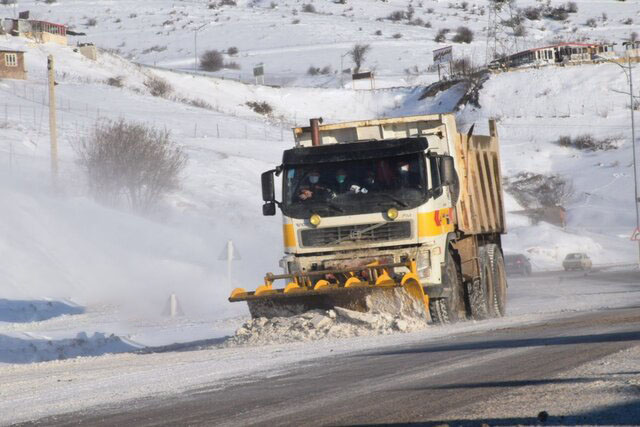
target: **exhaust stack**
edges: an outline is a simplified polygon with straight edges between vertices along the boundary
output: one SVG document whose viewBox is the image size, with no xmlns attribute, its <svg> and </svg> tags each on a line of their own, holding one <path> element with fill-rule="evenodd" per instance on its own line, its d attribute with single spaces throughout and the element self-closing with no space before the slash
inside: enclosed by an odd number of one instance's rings
<svg viewBox="0 0 640 427">
<path fill-rule="evenodd" d="M 314 118 L 310 120 L 311 138 L 312 142 L 312 146 L 318 146 L 322 145 L 319 132 L 319 125 L 323 122 L 322 118 Z"/>
</svg>

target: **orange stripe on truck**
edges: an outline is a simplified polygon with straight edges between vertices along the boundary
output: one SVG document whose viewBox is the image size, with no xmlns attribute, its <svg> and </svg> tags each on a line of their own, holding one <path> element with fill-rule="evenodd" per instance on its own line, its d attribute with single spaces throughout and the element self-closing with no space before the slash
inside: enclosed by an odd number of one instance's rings
<svg viewBox="0 0 640 427">
<path fill-rule="evenodd" d="M 418 237 L 431 237 L 436 236 L 453 231 L 454 228 L 451 208 L 447 208 L 425 213 L 418 213 Z"/>
<path fill-rule="evenodd" d="M 283 234 L 284 246 L 287 247 L 295 247 L 296 245 L 296 240 L 294 228 L 293 224 L 284 224 L 283 227 Z"/>
</svg>

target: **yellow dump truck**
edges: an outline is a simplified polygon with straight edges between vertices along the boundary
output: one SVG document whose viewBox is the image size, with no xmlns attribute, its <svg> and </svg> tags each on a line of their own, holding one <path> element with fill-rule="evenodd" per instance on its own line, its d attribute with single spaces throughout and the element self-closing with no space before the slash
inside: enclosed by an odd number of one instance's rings
<svg viewBox="0 0 640 427">
<path fill-rule="evenodd" d="M 454 114 L 437 114 L 326 124 L 320 119 L 311 119 L 310 126 L 294 128 L 295 147 L 285 151 L 281 165 L 262 174 L 263 215 L 275 215 L 277 206 L 282 212 L 285 257 L 281 260 L 282 274 L 267 273 L 263 284 L 254 291 L 234 289 L 229 301 L 247 301 L 252 317 L 289 315 L 316 308 L 327 309 L 338 306 L 361 311 L 368 310 L 373 297 L 397 299 L 399 295 L 407 296 L 437 323 L 449 323 L 468 318 L 479 319 L 505 315 L 507 285 L 500 237 L 505 231 L 498 139 L 495 121 L 489 120 L 490 136 L 473 135 L 473 128 L 466 134 L 458 132 Z M 282 176 L 282 197 L 276 201 L 274 176 Z"/>
</svg>

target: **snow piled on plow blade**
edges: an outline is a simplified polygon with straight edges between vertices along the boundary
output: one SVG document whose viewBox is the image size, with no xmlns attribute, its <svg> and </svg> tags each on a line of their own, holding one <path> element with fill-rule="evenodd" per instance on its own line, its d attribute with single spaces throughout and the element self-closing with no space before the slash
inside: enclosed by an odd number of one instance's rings
<svg viewBox="0 0 640 427">
<path fill-rule="evenodd" d="M 367 296 L 367 312 L 356 311 L 340 307 L 329 309 L 315 309 L 291 316 L 271 317 L 257 317 L 245 322 L 225 344 L 229 346 L 244 345 L 262 345 L 280 343 L 312 341 L 327 338 L 344 338 L 356 336 L 388 334 L 395 332 L 410 332 L 425 328 L 429 319 L 423 305 L 414 299 L 403 288 L 396 288 L 389 292 L 376 292 Z"/>
</svg>

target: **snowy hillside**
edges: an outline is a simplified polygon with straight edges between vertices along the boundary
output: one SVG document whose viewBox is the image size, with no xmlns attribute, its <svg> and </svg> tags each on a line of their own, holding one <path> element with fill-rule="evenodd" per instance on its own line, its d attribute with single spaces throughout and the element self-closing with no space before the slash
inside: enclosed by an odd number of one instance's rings
<svg viewBox="0 0 640 427">
<path fill-rule="evenodd" d="M 350 0 L 344 4 L 323 0 L 305 2 L 298 0 L 236 0 L 237 6 L 219 4 L 228 2 L 204 0 L 158 0 L 141 2 L 133 0 L 106 1 L 60 0 L 51 4 L 33 0 L 19 0 L 17 6 L 0 7 L 0 13 L 10 16 L 20 10 L 30 10 L 33 18 L 62 23 L 88 35 L 72 38 L 84 42 L 92 42 L 101 47 L 114 50 L 136 62 L 165 67 L 192 69 L 194 65 L 194 49 L 200 54 L 209 48 L 224 51 L 235 46 L 239 52 L 227 59 L 240 65 L 241 69 L 222 71 L 217 74 L 253 81 L 252 67 L 260 62 L 265 64 L 266 80 L 278 84 L 337 86 L 342 55 L 355 43 L 371 44 L 371 52 L 364 66 L 376 70 L 379 85 L 404 85 L 417 79 L 406 75 L 405 70 L 415 66 L 424 71 L 431 63 L 431 50 L 449 44 L 456 27 L 467 26 L 476 34 L 471 44 L 455 44 L 455 55 L 471 57 L 474 63 L 485 63 L 487 51 L 486 30 L 489 18 L 486 0 L 466 1 Z M 638 26 L 632 22 L 640 22 L 640 4 L 630 1 L 589 0 L 577 2 L 577 12 L 569 14 L 566 22 L 543 18 L 523 21 L 524 35 L 513 38 L 507 29 L 498 41 L 501 53 L 547 44 L 558 38 L 568 41 L 609 41 L 618 43 Z M 331 68 L 331 74 L 312 78 L 304 76 L 310 66 Z M 517 0 L 517 8 L 538 7 L 546 2 L 534 0 Z M 440 29 L 451 29 L 447 40 L 441 43 L 434 42 L 435 36 Z M 557 7 L 568 2 L 553 0 L 550 6 Z M 434 81 L 434 73 L 417 81 Z M 352 66 L 348 58 L 343 59 L 343 68 Z M 507 19 L 512 12 L 505 12 L 498 18 Z M 595 21 L 587 25 L 589 18 Z"/>
<path fill-rule="evenodd" d="M 452 111 L 465 91 L 461 84 L 420 101 L 425 85 L 437 81 L 437 72 L 424 72 L 431 64 L 431 50 L 452 43 L 432 41 L 438 29 L 468 25 L 477 35 L 471 44 L 454 44 L 455 56 L 469 55 L 476 64 L 485 62 L 487 16 L 480 13 L 486 2 L 470 2 L 465 11 L 455 2 L 413 1 L 414 15 L 432 28 L 384 19 L 397 10 L 407 10 L 409 2 L 350 0 L 347 5 L 315 0 L 315 13 L 304 13 L 300 2 L 239 1 L 238 5 L 209 9 L 209 1 L 59 1 L 53 4 L 20 0 L 17 6 L 0 6 L 0 14 L 11 17 L 16 10 L 30 9 L 33 17 L 68 24 L 89 35 L 76 39 L 121 52 L 119 56 L 102 51 L 94 63 L 68 47 L 30 43 L 24 39 L 0 35 L 0 46 L 26 50 L 28 81 L 0 80 L 0 256 L 0 297 L 18 301 L 69 300 L 88 309 L 84 314 L 66 312 L 64 316 L 84 316 L 78 327 L 54 326 L 49 336 L 70 340 L 82 332 L 104 344 L 104 337 L 93 332 L 117 333 L 133 342 L 115 342 L 116 350 L 212 337 L 211 322 L 246 313 L 245 306 L 225 301 L 232 287 L 255 288 L 267 271 L 277 271 L 282 249 L 280 218 L 262 218 L 259 174 L 280 162 L 282 150 L 292 145 L 290 127 L 321 115 L 326 122 Z M 459 126 L 466 132 L 474 122 L 476 134 L 487 133 L 487 118 L 498 118 L 503 172 L 507 178 L 525 172 L 562 175 L 573 182 L 574 195 L 566 205 L 569 221 L 565 230 L 545 223 L 532 226 L 525 216 L 507 213 L 509 232 L 504 241 L 507 251 L 527 253 L 537 269 L 557 268 L 568 251 L 587 251 L 596 263 L 633 262 L 637 249 L 629 240 L 635 220 L 628 112 L 625 77 L 616 65 L 606 64 L 532 70 L 492 75 L 480 91 L 479 107 L 468 104 L 459 112 Z M 99 118 L 123 118 L 168 129 L 190 157 L 180 190 L 169 196 L 159 211 L 148 217 L 100 205 L 88 197 L 74 148 Z M 563 23 L 545 19 L 527 22 L 528 36 L 518 41 L 521 47 L 549 42 L 556 38 L 618 41 L 634 28 L 620 22 L 629 17 L 640 20 L 637 2 L 578 1 L 579 10 Z M 339 73 L 309 77 L 308 66 L 340 68 L 340 57 L 357 42 L 372 45 L 365 66 L 377 71 L 377 91 L 341 89 Z M 62 194 L 53 195 L 48 184 L 48 111 L 46 105 L 46 55 L 55 56 L 62 183 Z M 225 59 L 239 63 L 242 69 L 192 75 L 194 29 L 205 24 L 198 34 L 198 51 L 238 47 L 239 54 Z M 585 134 L 616 141 L 612 150 L 588 152 L 555 144 L 559 137 Z M 171 327 L 157 319 L 171 293 L 178 295 L 188 319 Z M 227 283 L 225 263 L 217 258 L 231 238 L 243 258 L 233 264 L 233 283 Z M 252 66 L 264 62 L 268 81 L 284 87 L 256 86 L 218 77 L 250 79 Z M 152 75 L 168 80 L 174 91 L 165 98 L 152 96 L 143 83 Z M 246 102 L 267 102 L 274 110 L 269 118 L 253 112 Z M 26 331 L 4 325 L 0 317 L 0 336 L 16 337 Z M 227 334 L 238 321 L 216 325 L 215 336 Z M 508 212 L 523 209 L 512 196 L 506 196 Z M 109 86 L 106 79 L 123 76 L 123 87 Z M 596 29 L 583 24 L 588 18 L 600 18 Z M 418 77 L 404 72 L 415 64 L 421 72 Z M 159 322 L 145 332 L 146 318 Z M 343 67 L 353 66 L 345 56 Z M 522 6 L 539 4 L 522 0 Z"/>
</svg>

